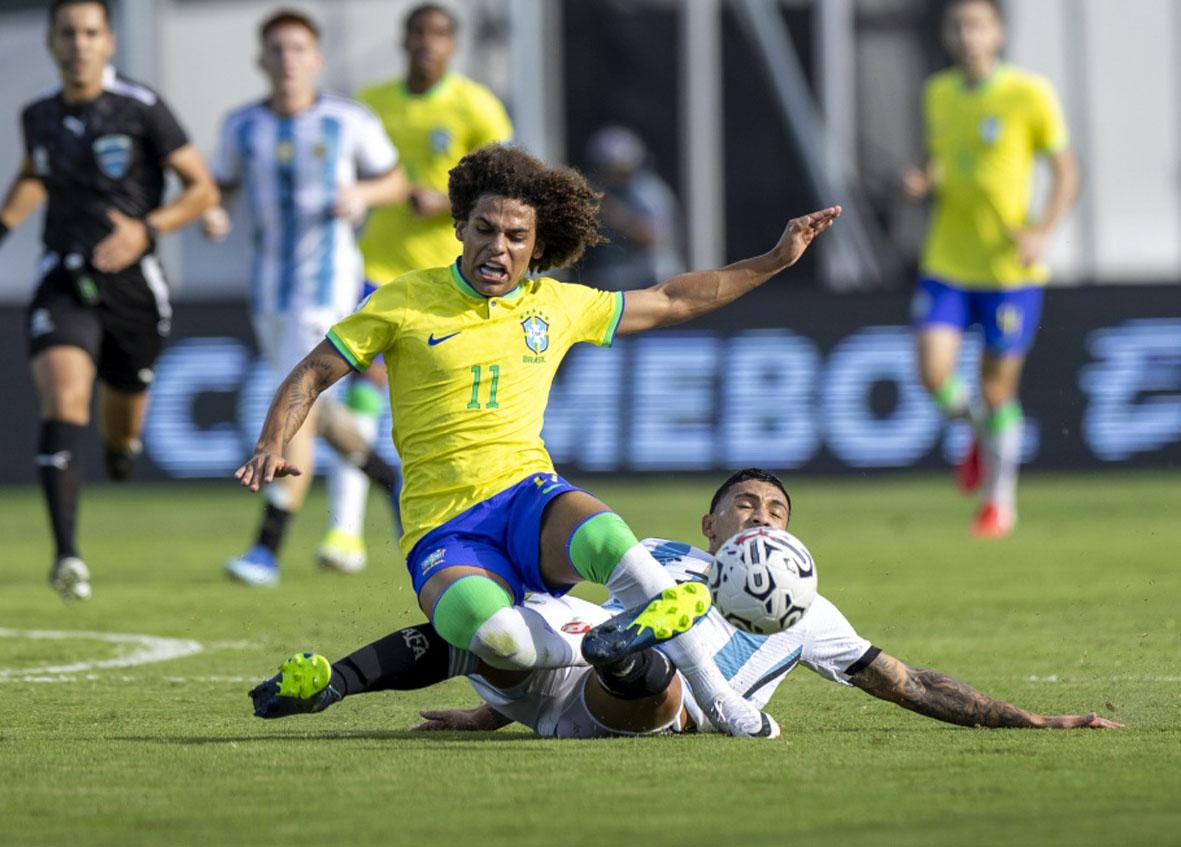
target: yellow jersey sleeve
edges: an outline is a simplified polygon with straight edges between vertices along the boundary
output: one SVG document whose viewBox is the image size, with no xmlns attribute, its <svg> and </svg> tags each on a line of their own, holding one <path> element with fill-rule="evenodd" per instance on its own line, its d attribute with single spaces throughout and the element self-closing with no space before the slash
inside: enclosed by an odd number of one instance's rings
<svg viewBox="0 0 1181 847">
<path fill-rule="evenodd" d="M 574 283 L 558 283 L 561 301 L 568 318 L 568 330 L 570 343 L 588 342 L 600 346 L 611 346 L 623 313 L 624 293 L 620 291 L 605 291 Z"/>
<path fill-rule="evenodd" d="M 469 152 L 491 144 L 511 141 L 514 132 L 512 124 L 505 108 L 498 98 L 487 89 L 481 86 L 472 84 L 470 92 L 470 105 L 471 111 L 467 147 Z"/>
<path fill-rule="evenodd" d="M 1030 91 L 1034 113 L 1031 122 L 1035 152 L 1052 155 L 1066 149 L 1070 143 L 1069 132 L 1057 97 L 1051 84 L 1045 79 L 1035 77 L 1030 87 Z"/>
<path fill-rule="evenodd" d="M 355 370 L 364 372 L 376 357 L 392 348 L 405 317 L 406 287 L 392 286 L 383 286 L 372 293 L 355 312 L 335 324 L 328 332 L 327 339 Z"/>
</svg>

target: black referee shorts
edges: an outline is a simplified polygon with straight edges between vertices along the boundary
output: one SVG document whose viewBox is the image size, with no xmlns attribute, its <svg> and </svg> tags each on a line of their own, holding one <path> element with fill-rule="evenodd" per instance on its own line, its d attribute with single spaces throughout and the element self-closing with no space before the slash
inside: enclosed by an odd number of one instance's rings
<svg viewBox="0 0 1181 847">
<path fill-rule="evenodd" d="M 91 270 L 84 271 L 93 281 L 97 298 L 84 296 L 73 274 L 52 257 L 46 257 L 44 271 L 26 315 L 26 333 L 30 357 L 52 346 L 73 346 L 85 350 L 96 365 L 98 378 L 116 390 L 131 393 L 144 391 L 153 379 L 153 365 L 170 330 L 171 314 L 167 287 L 159 261 L 153 256 L 146 256 L 140 262 L 116 274 L 105 274 Z"/>
</svg>

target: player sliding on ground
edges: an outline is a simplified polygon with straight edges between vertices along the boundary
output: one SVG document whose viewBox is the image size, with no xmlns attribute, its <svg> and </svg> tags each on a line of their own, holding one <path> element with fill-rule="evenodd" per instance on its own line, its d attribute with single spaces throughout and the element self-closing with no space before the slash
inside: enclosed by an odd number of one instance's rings
<svg viewBox="0 0 1181 847">
<path fill-rule="evenodd" d="M 472 654 L 448 645 L 428 623 L 395 632 L 330 665 L 322 655 L 297 654 L 281 666 L 280 673 L 251 691 L 257 716 L 269 718 L 323 710 L 345 696 L 377 691 L 418 689 L 464 674 L 486 703 L 474 710 L 425 711 L 420 729 L 494 730 L 516 721 L 547 737 L 587 737 L 712 729 L 712 725 L 660 649 L 642 649 L 628 658 L 632 661 L 528 672 L 504 672 L 478 661 Z M 714 663 L 735 691 L 762 709 L 789 672 L 800 663 L 827 679 L 850 686 L 923 715 L 959 725 L 1004 728 L 1115 728 L 1121 725 L 1093 714 L 1043 716 L 992 698 L 938 671 L 914 668 L 875 647 L 860 636 L 831 602 L 819 594 L 800 622 L 776 635 L 758 636 L 740 632 L 712 608 L 697 625 Z M 701 524 L 710 552 L 660 538 L 642 542 L 673 578 L 701 588 L 717 548 L 738 532 L 759 526 L 787 530 L 792 502 L 779 479 L 764 470 L 752 468 L 736 472 L 719 487 Z M 578 599 L 537 594 L 527 600 L 521 612 L 577 646 L 593 639 L 618 606 L 612 599 L 602 608 Z"/>
<path fill-rule="evenodd" d="M 421 608 L 445 641 L 498 669 L 521 671 L 568 666 L 582 661 L 567 639 L 537 624 L 517 606 L 528 591 L 560 595 L 582 579 L 606 585 L 627 607 L 639 606 L 677 584 L 610 507 L 557 475 L 540 436 L 550 385 L 562 357 L 578 341 L 608 346 L 615 336 L 676 324 L 713 311 L 751 291 L 797 261 L 814 238 L 830 227 L 842 211 L 833 207 L 790 220 L 779 242 L 768 253 L 716 270 L 682 274 L 650 288 L 622 294 L 524 275 L 576 262 L 587 246 L 598 242 L 598 198 L 576 171 L 550 168 L 518 149 L 495 145 L 465 156 L 450 174 L 449 195 L 462 254 L 453 265 L 409 274 L 375 292 L 355 314 L 341 321 L 279 386 L 252 458 L 235 473 L 242 484 L 254 490 L 278 476 L 299 472 L 284 461 L 283 452 L 319 394 L 354 369 L 362 371 L 381 353 L 388 365 L 395 442 L 404 467 L 402 547 Z M 691 629 L 666 647 L 712 723 L 733 736 L 775 737 L 779 727 L 730 687 L 713 663 L 702 634 Z M 672 601 L 692 610 L 695 598 L 673 594 Z"/>
</svg>

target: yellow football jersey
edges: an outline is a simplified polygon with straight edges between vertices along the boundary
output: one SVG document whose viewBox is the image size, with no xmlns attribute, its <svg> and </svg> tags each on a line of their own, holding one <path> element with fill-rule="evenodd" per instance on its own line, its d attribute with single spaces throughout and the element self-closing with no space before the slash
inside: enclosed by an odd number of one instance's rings
<svg viewBox="0 0 1181 847">
<path fill-rule="evenodd" d="M 484 298 L 464 280 L 456 265 L 411 273 L 375 291 L 355 313 L 333 326 L 327 338 L 355 369 L 364 370 L 381 353 L 388 369 L 394 443 L 403 463 L 404 486 L 401 497 L 404 554 L 431 529 L 534 473 L 555 471 L 540 435 L 551 384 L 561 360 L 575 342 L 611 345 L 623 311 L 623 295 L 545 278 L 526 280 L 504 297 Z"/>
<path fill-rule="evenodd" d="M 1028 225 L 1035 157 L 1060 151 L 1069 145 L 1068 133 L 1053 89 L 1045 79 L 1004 64 L 978 86 L 968 86 L 958 67 L 931 76 L 924 91 L 925 139 L 935 178 L 933 216 L 922 259 L 923 272 L 962 287 L 1000 289 L 1046 282 L 1049 273 L 1044 266 L 1022 266 L 1010 232 Z"/>
<path fill-rule="evenodd" d="M 425 94 L 412 94 L 401 80 L 363 89 L 356 97 L 376 112 L 395 146 L 410 182 L 446 193 L 449 171 L 464 155 L 486 145 L 510 139 L 514 131 L 503 105 L 487 88 L 458 74 L 449 73 Z M 367 279 L 380 286 L 403 274 L 422 269 L 448 265 L 458 254 L 460 249 L 449 214 L 423 218 L 414 214 L 408 202 L 373 210 L 360 241 Z"/>
</svg>

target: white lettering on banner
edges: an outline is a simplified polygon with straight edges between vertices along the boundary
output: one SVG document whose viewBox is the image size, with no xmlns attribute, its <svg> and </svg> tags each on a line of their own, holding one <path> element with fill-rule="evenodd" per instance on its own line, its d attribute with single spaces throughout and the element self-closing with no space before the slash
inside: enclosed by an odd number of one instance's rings
<svg viewBox="0 0 1181 847">
<path fill-rule="evenodd" d="M 628 448 L 628 464 L 637 469 L 708 469 L 716 466 L 718 447 L 715 429 L 715 384 L 724 342 L 714 333 L 696 333 L 691 335 L 656 335 L 636 340 L 630 346 L 633 381 L 630 437 L 624 439 Z"/>
<path fill-rule="evenodd" d="M 556 464 L 575 463 L 587 470 L 614 470 L 620 467 L 621 443 L 621 423 L 625 393 L 623 389 L 623 367 L 627 358 L 624 350 L 627 342 L 621 339 L 614 342 L 615 351 L 607 352 L 585 345 L 578 346 L 569 354 L 562 368 L 561 378 L 554 383 L 546 413 L 543 434 L 546 446 Z"/>
<path fill-rule="evenodd" d="M 1097 360 L 1080 371 L 1079 386 L 1090 399 L 1083 416 L 1082 431 L 1087 444 L 1097 457 L 1107 461 L 1123 461 L 1139 453 L 1152 451 L 1181 438 L 1181 319 L 1145 319 L 1128 321 L 1118 326 L 1095 330 L 1088 335 L 1087 347 Z"/>
<path fill-rule="evenodd" d="M 912 336 L 905 326 L 864 327 L 844 338 L 825 356 L 811 339 L 787 330 L 750 330 L 726 336 L 714 331 L 655 335 L 638 339 L 620 339 L 611 352 L 581 344 L 572 351 L 554 386 L 542 435 L 558 465 L 594 471 L 724 469 L 753 463 L 786 469 L 808 465 L 826 448 L 836 460 L 854 468 L 907 467 L 938 448 L 952 461 L 965 451 L 970 434 L 965 424 L 947 425 L 916 379 Z M 178 478 L 227 476 L 250 453 L 277 381 L 245 343 L 229 338 L 190 338 L 172 345 L 159 359 L 144 439 L 149 459 Z M 1122 461 L 1181 441 L 1181 319 L 1136 320 L 1092 331 L 1087 346 L 1095 360 L 1081 371 L 1078 383 L 1087 402 L 1080 426 L 1086 445 L 1101 461 Z M 966 337 L 959 370 L 975 391 L 980 352 L 979 339 Z M 1033 459 L 1040 450 L 1038 421 L 1027 418 L 1024 460 Z M 207 421 L 200 404 L 220 393 L 226 420 Z M 383 417 L 377 447 L 385 459 L 393 461 L 388 410 Z M 317 466 L 324 471 L 336 458 L 330 449 L 317 445 Z M 889 403 L 875 402 L 875 392 L 889 397 Z"/>
<path fill-rule="evenodd" d="M 208 477 L 230 472 L 244 459 L 240 428 L 237 422 L 219 422 L 207 427 L 199 426 L 194 414 L 194 402 L 201 393 L 228 393 L 238 390 L 251 353 L 243 343 L 231 338 L 193 338 L 173 345 L 161 355 L 155 367 L 156 375 L 145 423 L 144 440 L 145 449 L 153 462 L 177 477 Z"/>
<path fill-rule="evenodd" d="M 828 446 L 838 458 L 852 467 L 905 467 L 916 461 L 931 449 L 943 423 L 942 417 L 915 377 L 914 335 L 905 327 L 871 327 L 859 331 L 841 341 L 830 354 L 823 384 L 820 408 Z M 870 405 L 874 385 L 883 381 L 896 386 L 897 399 L 892 410 L 885 416 L 876 415 Z"/>
<path fill-rule="evenodd" d="M 802 467 L 819 449 L 821 435 L 814 409 L 814 391 L 822 364 L 820 354 L 812 341 L 785 330 L 755 330 L 736 335 L 729 342 L 720 368 L 724 375 L 719 413 L 722 464 L 728 467 L 760 466 L 780 468 Z"/>
</svg>

